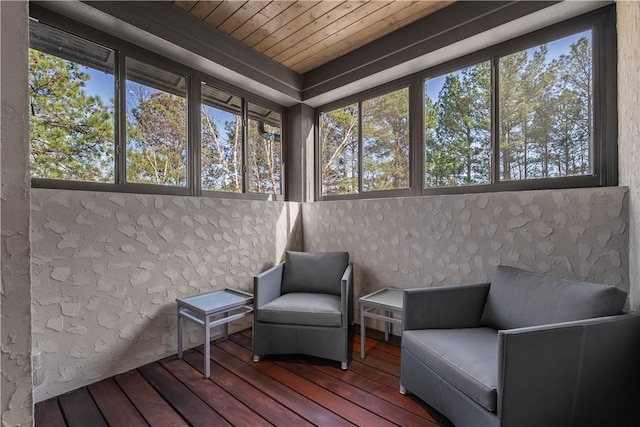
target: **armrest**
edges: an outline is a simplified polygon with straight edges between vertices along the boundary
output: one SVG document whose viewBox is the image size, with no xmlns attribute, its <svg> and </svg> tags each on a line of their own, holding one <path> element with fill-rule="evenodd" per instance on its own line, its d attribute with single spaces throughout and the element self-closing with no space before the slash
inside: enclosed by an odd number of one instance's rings
<svg viewBox="0 0 640 427">
<path fill-rule="evenodd" d="M 427 288 L 405 289 L 403 297 L 403 330 L 426 329 L 463 328 L 480 326 L 480 321 L 488 293 L 490 283 L 472 285 L 448 286 Z"/>
<path fill-rule="evenodd" d="M 499 331 L 498 338 L 498 416 L 505 425 L 626 425 L 631 419 L 638 396 L 637 386 L 639 375 L 638 362 L 640 355 L 640 315 L 633 313 L 548 325 Z"/>
<path fill-rule="evenodd" d="M 282 277 L 284 269 L 284 263 L 282 263 L 273 267 L 254 277 L 254 306 L 256 310 L 279 297 L 281 294 L 281 289 Z"/>
<path fill-rule="evenodd" d="M 349 327 L 353 322 L 353 264 L 349 263 L 341 279 L 341 303 L 343 320 Z"/>
</svg>

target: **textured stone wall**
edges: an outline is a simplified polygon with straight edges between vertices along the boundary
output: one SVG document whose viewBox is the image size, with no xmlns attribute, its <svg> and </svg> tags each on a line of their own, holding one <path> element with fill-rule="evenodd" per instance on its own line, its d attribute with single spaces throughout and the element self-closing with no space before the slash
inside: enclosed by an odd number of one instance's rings
<svg viewBox="0 0 640 427">
<path fill-rule="evenodd" d="M 0 310 L 1 318 L 0 386 L 1 394 L 0 410 L 2 426 L 31 425 L 33 412 L 31 378 L 31 293 L 29 267 L 29 191 L 28 162 L 28 64 L 27 60 L 28 32 L 27 1 L 1 1 L 0 6 L 0 60 L 1 64 L 0 85 L 1 104 L 0 149 L 0 181 L 1 187 L 0 210 L 0 254 L 1 296 Z"/>
<path fill-rule="evenodd" d="M 630 261 L 629 272 L 630 277 L 634 279 L 640 277 L 640 2 L 634 1 L 622 1 L 617 3 L 618 51 L 618 97 L 619 157 L 620 183 L 629 187 L 629 216 L 630 220 L 629 243 L 629 257 Z M 640 311 L 640 280 L 631 280 L 631 306 L 635 311 Z"/>
<path fill-rule="evenodd" d="M 43 353 L 46 376 L 45 383 L 35 389 L 36 402 L 176 353 L 177 348 L 175 298 L 228 287 L 252 292 L 254 275 L 282 261 L 285 248 L 301 249 L 300 205 L 296 203 L 204 198 L 100 193 L 35 189 L 32 193 L 32 232 L 33 345 Z M 203 338 L 201 330 L 188 323 L 185 346 L 201 345 Z M 233 324 L 231 330 L 248 327 L 252 319 L 248 317 Z M 213 329 L 214 337 L 221 332 Z"/>
<path fill-rule="evenodd" d="M 491 280 L 496 264 L 506 264 L 556 275 L 612 284 L 628 291 L 628 212 L 625 187 L 516 192 L 306 203 L 302 205 L 304 246 L 306 251 L 348 250 L 355 265 L 355 296 L 359 297 L 385 286 L 406 288 L 411 287 L 479 283 Z"/>
</svg>

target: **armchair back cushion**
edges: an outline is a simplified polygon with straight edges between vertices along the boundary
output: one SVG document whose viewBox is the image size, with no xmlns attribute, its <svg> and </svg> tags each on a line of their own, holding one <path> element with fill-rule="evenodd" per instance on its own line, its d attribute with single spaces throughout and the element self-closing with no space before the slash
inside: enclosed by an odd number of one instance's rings
<svg viewBox="0 0 640 427">
<path fill-rule="evenodd" d="M 496 273 L 490 287 L 481 322 L 486 326 L 501 330 L 564 322 L 620 314 L 626 301 L 626 293 L 612 286 L 601 285 L 566 279 L 530 272 L 507 266 L 498 266 Z"/>
<path fill-rule="evenodd" d="M 300 292 L 311 293 L 323 293 L 337 295 L 341 295 L 341 280 L 349 262 L 349 254 L 345 252 L 313 253 L 309 252 L 300 252 L 286 251 L 285 262 L 281 290 L 282 293 Z"/>
</svg>

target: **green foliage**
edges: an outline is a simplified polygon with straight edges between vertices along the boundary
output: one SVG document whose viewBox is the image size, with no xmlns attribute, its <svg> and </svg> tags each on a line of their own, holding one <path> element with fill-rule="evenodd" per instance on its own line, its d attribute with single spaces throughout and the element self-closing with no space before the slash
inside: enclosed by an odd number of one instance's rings
<svg viewBox="0 0 640 427">
<path fill-rule="evenodd" d="M 548 45 L 499 58 L 499 114 L 496 132 L 499 143 L 499 173 L 502 181 L 588 174 L 592 163 L 593 131 L 593 78 L 591 44 L 588 38 L 582 37 L 570 46 L 569 52 L 550 60 Z M 91 75 L 84 66 L 31 49 L 29 60 L 31 162 L 33 176 L 42 178 L 114 182 L 114 129 L 113 100 L 107 105 L 100 97 L 87 95 L 86 85 Z M 408 88 L 320 114 L 322 195 L 358 193 L 361 173 L 363 191 L 374 191 L 409 188 L 410 130 Z M 491 182 L 491 69 L 488 61 L 447 75 L 437 100 L 425 97 L 425 186 L 430 187 L 482 184 Z M 127 181 L 186 187 L 187 181 L 187 111 L 186 98 L 127 81 Z M 243 189 L 243 139 L 247 140 L 247 191 L 279 194 L 281 186 L 280 167 L 282 148 L 275 135 L 281 133 L 279 128 L 265 125 L 264 133 L 255 119 L 249 120 L 246 138 L 242 133 L 242 118 L 232 113 L 219 112 L 226 118 L 214 120 L 212 107 L 202 106 L 201 142 L 202 184 L 204 189 L 239 192 Z M 362 135 L 358 135 L 360 111 L 362 115 Z"/>
<path fill-rule="evenodd" d="M 358 104 L 353 104 L 348 106 L 322 114 L 320 120 L 320 134 L 322 162 L 322 194 L 326 195 L 335 194 L 349 194 L 358 192 Z"/>
<path fill-rule="evenodd" d="M 30 48 L 29 56 L 30 113 L 31 176 L 40 178 L 74 180 L 101 182 L 114 182 L 114 129 L 113 106 L 104 104 L 100 97 L 87 95 L 84 89 L 90 75 L 77 64 Z"/>
<path fill-rule="evenodd" d="M 409 133 L 409 91 L 405 88 L 362 102 L 362 109 L 363 122 L 362 127 L 363 137 L 363 191 L 385 190 L 409 188 L 409 152 L 410 148 Z"/>
<path fill-rule="evenodd" d="M 219 191 L 242 192 L 242 160 L 243 156 L 242 135 L 242 117 L 208 106 L 203 106 L 202 110 L 201 144 L 201 176 L 203 189 Z M 280 173 L 281 155 L 280 128 L 263 123 L 265 134 L 261 134 L 258 120 L 250 119 L 248 125 L 248 134 L 247 153 L 248 161 L 247 170 L 248 174 L 247 191 L 251 192 L 279 194 L 281 192 Z M 218 123 L 224 122 L 224 132 L 220 135 L 214 116 L 218 116 Z"/>
<path fill-rule="evenodd" d="M 180 186 L 186 186 L 187 180 L 187 134 L 186 99 L 169 93 L 151 90 L 144 86 L 128 81 L 128 93 L 132 95 L 134 106 L 128 110 L 127 135 L 127 181 L 130 182 Z"/>
<path fill-rule="evenodd" d="M 201 132 L 201 179 L 203 189 L 219 191 L 242 192 L 242 176 L 241 172 L 242 162 L 242 122 L 241 117 L 230 113 L 225 113 L 225 134 L 220 134 L 213 116 L 216 111 L 213 107 L 203 106 L 201 110 L 202 117 Z"/>
<path fill-rule="evenodd" d="M 280 139 L 281 131 L 279 127 L 263 124 L 263 128 L 264 133 L 260 133 L 259 124 L 257 120 L 250 119 L 248 129 L 248 191 L 250 192 L 279 194 L 281 192 L 280 179 L 281 146 Z"/>
<path fill-rule="evenodd" d="M 529 57 L 526 52 L 519 52 L 500 59 L 500 131 L 501 179 L 506 180 L 554 177 L 589 174 L 591 165 L 590 150 L 593 141 L 592 122 L 592 66 L 590 42 L 586 37 L 582 37 L 570 46 L 570 52 L 552 60 L 547 61 L 548 49 L 546 45 L 539 46 Z"/>
<path fill-rule="evenodd" d="M 491 145 L 490 130 L 491 104 L 491 91 L 490 68 L 488 62 L 464 69 L 460 72 L 447 75 L 436 104 L 429 99 L 426 108 L 425 155 L 425 183 L 427 187 L 450 186 L 489 183 Z"/>
</svg>

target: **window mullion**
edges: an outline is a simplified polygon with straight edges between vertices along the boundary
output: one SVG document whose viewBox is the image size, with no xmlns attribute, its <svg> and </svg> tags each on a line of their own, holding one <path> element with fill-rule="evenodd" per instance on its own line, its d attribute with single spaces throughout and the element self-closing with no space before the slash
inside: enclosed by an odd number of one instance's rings
<svg viewBox="0 0 640 427">
<path fill-rule="evenodd" d="M 423 97 L 425 96 L 424 81 L 420 76 L 416 76 L 413 80 L 410 86 L 410 106 L 409 110 L 410 118 L 410 182 L 413 189 L 413 193 L 416 197 L 422 194 L 424 186 L 425 163 L 424 159 L 425 147 L 425 103 Z"/>
<path fill-rule="evenodd" d="M 248 189 L 248 122 L 248 103 L 246 98 L 242 98 L 242 167 L 241 171 L 242 181 L 242 193 L 247 193 Z"/>
<path fill-rule="evenodd" d="M 116 64 L 116 84 L 114 108 L 115 126 L 115 180 L 116 184 L 124 184 L 126 180 L 126 125 L 127 121 L 126 112 L 126 56 L 120 51 L 116 51 L 115 66 Z"/>
<path fill-rule="evenodd" d="M 187 109 L 188 133 L 187 154 L 188 164 L 187 166 L 190 192 L 192 196 L 201 196 L 201 110 L 200 106 L 201 102 L 201 88 L 200 79 L 195 78 L 194 73 L 191 73 L 188 78 Z"/>
<path fill-rule="evenodd" d="M 358 181 L 358 194 L 363 194 L 363 181 L 362 177 L 363 169 L 363 147 L 362 128 L 363 130 L 362 121 L 362 102 L 358 102 Z"/>
<path fill-rule="evenodd" d="M 500 182 L 500 142 L 499 133 L 500 129 L 499 112 L 499 57 L 494 57 L 491 61 L 491 144 L 492 150 L 490 182 L 493 184 Z"/>
</svg>

